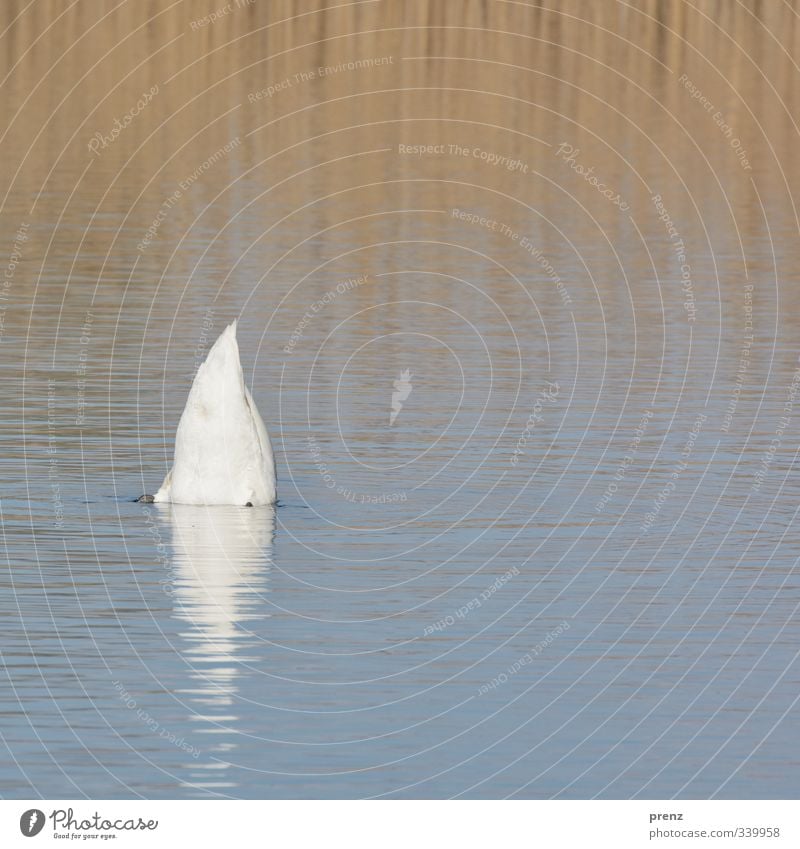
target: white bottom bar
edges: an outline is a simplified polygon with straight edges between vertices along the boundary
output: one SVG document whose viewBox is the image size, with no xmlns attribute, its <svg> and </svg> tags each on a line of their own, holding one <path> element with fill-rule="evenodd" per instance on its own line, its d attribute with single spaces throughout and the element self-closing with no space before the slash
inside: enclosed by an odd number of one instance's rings
<svg viewBox="0 0 800 849">
<path fill-rule="evenodd" d="M 552 846 L 633 849 L 644 847 L 776 847 L 800 847 L 798 826 L 800 803 L 793 801 L 217 801 L 27 801 L 0 801 L 0 846 L 33 846 L 42 841 L 64 845 L 70 843 L 160 847 L 315 847 L 344 844 L 350 849 L 424 849 L 441 846 L 473 849 Z"/>
</svg>

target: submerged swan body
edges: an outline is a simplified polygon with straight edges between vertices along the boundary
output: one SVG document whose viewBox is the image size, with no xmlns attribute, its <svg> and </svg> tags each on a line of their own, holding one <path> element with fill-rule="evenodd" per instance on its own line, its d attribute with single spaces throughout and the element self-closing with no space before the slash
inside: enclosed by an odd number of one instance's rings
<svg viewBox="0 0 800 849">
<path fill-rule="evenodd" d="M 244 382 L 236 336 L 236 320 L 222 332 L 197 372 L 176 432 L 174 464 L 152 501 L 197 505 L 228 505 L 255 506 L 275 503 L 277 497 L 274 455 L 266 427 Z"/>
</svg>

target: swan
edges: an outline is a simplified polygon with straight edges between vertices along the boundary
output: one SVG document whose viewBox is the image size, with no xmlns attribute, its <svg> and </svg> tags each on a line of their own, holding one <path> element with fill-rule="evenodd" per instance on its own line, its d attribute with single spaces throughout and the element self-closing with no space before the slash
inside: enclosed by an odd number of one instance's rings
<svg viewBox="0 0 800 849">
<path fill-rule="evenodd" d="M 167 502 L 192 505 L 222 505 L 255 506 L 275 504 L 277 497 L 274 457 L 268 432 L 244 381 L 236 335 L 237 323 L 235 319 L 219 336 L 195 375 L 176 433 L 173 465 L 156 495 L 143 495 L 139 501 L 161 503 Z"/>
</svg>

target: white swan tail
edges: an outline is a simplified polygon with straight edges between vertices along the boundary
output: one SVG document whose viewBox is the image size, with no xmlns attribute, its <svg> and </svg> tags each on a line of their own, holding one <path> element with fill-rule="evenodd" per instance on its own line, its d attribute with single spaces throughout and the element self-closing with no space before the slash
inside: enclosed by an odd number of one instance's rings
<svg viewBox="0 0 800 849">
<path fill-rule="evenodd" d="M 277 496 L 274 457 L 267 429 L 245 384 L 240 361 L 235 320 L 222 332 L 195 376 L 176 434 L 174 463 L 153 501 L 200 505 L 263 505 L 275 503 Z"/>
</svg>

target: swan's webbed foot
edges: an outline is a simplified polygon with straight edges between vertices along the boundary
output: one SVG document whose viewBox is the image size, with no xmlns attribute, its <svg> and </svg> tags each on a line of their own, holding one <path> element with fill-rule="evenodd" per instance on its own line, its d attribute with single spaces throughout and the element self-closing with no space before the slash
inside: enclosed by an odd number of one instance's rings
<svg viewBox="0 0 800 849">
<path fill-rule="evenodd" d="M 136 499 L 136 503 L 154 503 L 154 496 L 149 494 L 145 494 Z"/>
</svg>

